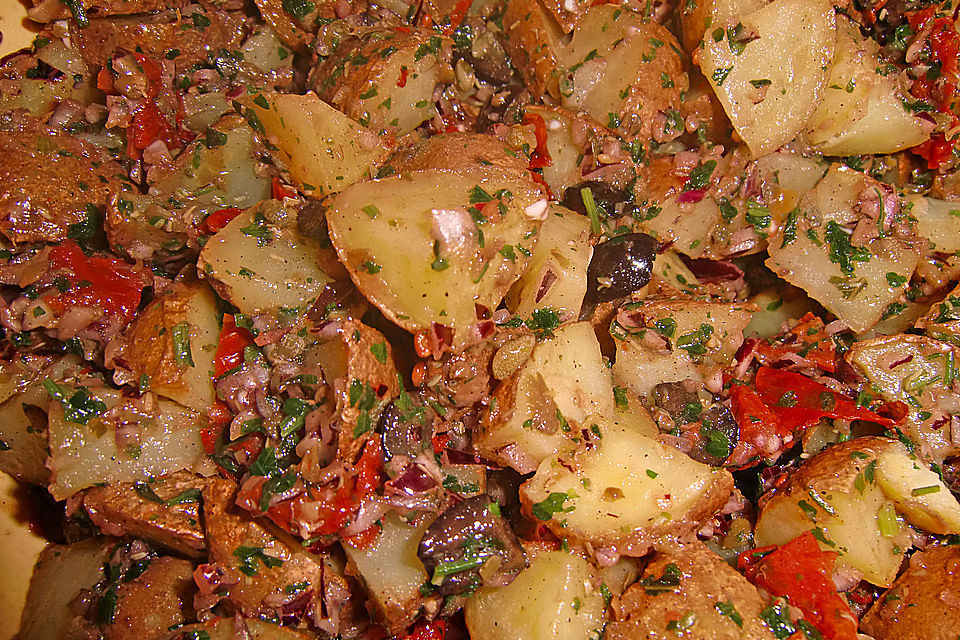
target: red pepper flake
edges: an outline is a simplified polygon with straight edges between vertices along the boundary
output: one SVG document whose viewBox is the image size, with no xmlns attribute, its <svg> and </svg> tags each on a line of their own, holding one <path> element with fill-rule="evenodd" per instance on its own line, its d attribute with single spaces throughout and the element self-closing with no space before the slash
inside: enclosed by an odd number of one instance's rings
<svg viewBox="0 0 960 640">
<path fill-rule="evenodd" d="M 400 75 L 396 84 L 396 86 L 402 88 L 406 86 L 408 75 L 408 68 L 406 65 L 402 65 L 400 71 Z"/>
</svg>

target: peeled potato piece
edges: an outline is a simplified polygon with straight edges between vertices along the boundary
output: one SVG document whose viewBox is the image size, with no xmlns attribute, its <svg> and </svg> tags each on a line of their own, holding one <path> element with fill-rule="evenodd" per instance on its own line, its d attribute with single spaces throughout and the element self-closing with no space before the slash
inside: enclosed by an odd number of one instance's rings
<svg viewBox="0 0 960 640">
<path fill-rule="evenodd" d="M 756 158 L 784 145 L 802 131 L 816 108 L 826 84 L 837 38 L 835 12 L 831 4 L 823 0 L 776 0 L 741 19 L 738 25 L 725 29 L 721 26 L 708 28 L 703 40 L 699 63 L 704 74 L 710 81 L 734 127 Z"/>
</svg>

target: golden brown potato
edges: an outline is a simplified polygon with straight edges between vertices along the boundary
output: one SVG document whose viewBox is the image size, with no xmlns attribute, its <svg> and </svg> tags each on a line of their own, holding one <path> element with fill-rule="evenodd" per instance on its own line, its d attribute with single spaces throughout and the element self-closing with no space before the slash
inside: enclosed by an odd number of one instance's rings
<svg viewBox="0 0 960 640">
<path fill-rule="evenodd" d="M 374 132 L 388 132 L 398 135 L 410 132 L 437 113 L 433 99 L 434 90 L 441 78 L 450 73 L 451 40 L 433 33 L 416 29 L 370 29 L 357 35 L 344 38 L 330 55 L 311 71 L 310 80 L 315 91 L 321 98 Z"/>
<path fill-rule="evenodd" d="M 114 483 L 89 489 L 83 494 L 83 504 L 92 521 L 103 531 L 119 536 L 130 535 L 146 539 L 191 557 L 200 558 L 205 554 L 206 546 L 204 532 L 200 523 L 200 499 L 201 491 L 207 480 L 187 472 L 179 472 L 142 483 Z"/>
<path fill-rule="evenodd" d="M 385 161 L 384 165 L 399 173 L 434 169 L 440 167 L 456 171 L 469 170 L 479 164 L 492 165 L 515 171 L 527 171 L 528 163 L 524 155 L 512 150 L 500 140 L 492 136 L 479 134 L 451 132 L 435 135 L 398 150 Z"/>
<path fill-rule="evenodd" d="M 236 484 L 231 481 L 217 478 L 209 482 L 203 489 L 204 522 L 211 563 L 217 563 L 225 570 L 230 581 L 235 581 L 227 592 L 227 597 L 237 609 L 247 615 L 276 614 L 293 592 L 286 587 L 297 584 L 300 591 L 320 588 L 322 561 L 307 552 L 292 537 L 271 528 L 235 505 Z"/>
<path fill-rule="evenodd" d="M 86 61 L 95 69 L 100 68 L 122 52 L 137 52 L 157 60 L 172 59 L 178 70 L 184 70 L 199 62 L 206 61 L 209 54 L 216 54 L 222 49 L 232 52 L 238 49 L 245 35 L 243 14 L 212 11 L 206 12 L 199 10 L 193 13 L 179 15 L 170 11 L 148 17 L 138 16 L 91 19 L 88 27 L 71 29 L 71 35 Z M 205 20 L 210 24 L 201 30 L 194 25 Z M 170 57 L 174 51 L 179 51 L 179 55 Z"/>
<path fill-rule="evenodd" d="M 320 0 L 316 2 L 289 5 L 307 10 L 313 8 L 302 15 L 296 17 L 285 8 L 288 3 L 281 0 L 255 0 L 256 6 L 264 20 L 268 23 L 274 32 L 285 45 L 295 50 L 305 50 L 310 44 L 313 36 L 316 32 L 316 25 L 321 24 L 320 20 L 327 21 L 337 18 L 335 10 L 336 3 L 329 0 Z M 349 4 L 357 11 L 363 10 L 368 2 L 364 0 L 352 0 Z"/>
<path fill-rule="evenodd" d="M 197 589 L 193 576 L 194 565 L 190 561 L 172 557 L 162 557 L 153 560 L 148 568 L 134 580 L 122 583 L 117 590 L 117 602 L 112 623 L 104 627 L 103 636 L 105 640 L 143 640 L 147 638 L 155 638 L 172 627 L 194 619 L 193 599 Z"/>
<path fill-rule="evenodd" d="M 100 215 L 90 211 L 89 206 L 105 202 L 110 192 L 120 186 L 119 176 L 125 175 L 123 168 L 98 147 L 84 140 L 51 128 L 32 118 L 14 117 L 0 125 L 0 233 L 12 242 L 57 242 L 65 239 L 71 225 L 87 221 L 88 217 Z"/>
<path fill-rule="evenodd" d="M 504 45 L 514 64 L 519 70 L 526 86 L 534 98 L 542 97 L 546 92 L 559 99 L 560 56 L 563 35 L 554 19 L 540 4 L 537 0 L 514 0 L 507 2 L 503 20 L 506 37 Z"/>
<path fill-rule="evenodd" d="M 658 550 L 644 571 L 640 581 L 631 586 L 612 606 L 613 619 L 607 626 L 605 637 L 610 640 L 660 639 L 677 637 L 677 627 L 690 637 L 714 640 L 772 640 L 774 636 L 758 617 L 767 602 L 747 579 L 698 540 L 685 545 L 670 545 Z"/>
<path fill-rule="evenodd" d="M 561 61 L 566 66 L 559 88 L 564 106 L 581 110 L 624 137 L 641 139 L 658 138 L 669 125 L 664 115 L 679 108 L 681 95 L 687 90 L 689 82 L 681 62 L 679 44 L 673 34 L 660 24 L 635 12 L 609 3 L 588 10 L 577 25 L 569 45 L 563 50 Z"/>
<path fill-rule="evenodd" d="M 960 604 L 957 599 L 960 592 L 960 547 L 949 545 L 916 552 L 910 559 L 909 567 L 899 576 L 890 589 L 877 599 L 861 620 L 860 630 L 878 640 L 912 640 L 921 637 L 925 640 L 955 640 L 960 623 Z M 917 634 L 922 630 L 922 636 Z"/>
<path fill-rule="evenodd" d="M 857 439 L 831 446 L 804 462 L 763 506 L 755 530 L 757 546 L 786 543 L 806 531 L 813 531 L 823 549 L 837 552 L 839 564 L 857 571 L 872 584 L 887 586 L 893 581 L 906 550 L 910 546 L 908 529 L 895 517 L 894 506 L 876 478 L 877 458 L 897 442 L 888 438 L 870 437 Z M 890 519 L 887 527 L 880 524 L 883 517 Z"/>
<path fill-rule="evenodd" d="M 960 588 L 960 547 L 948 545 L 916 552 L 910 559 L 910 565 L 884 594 L 877 599 L 860 621 L 860 630 L 878 640 L 912 640 L 921 636 L 924 640 L 954 640 L 960 627 L 960 604 L 957 600 Z M 917 635 L 921 629 L 924 635 Z"/>
<path fill-rule="evenodd" d="M 214 392 L 211 375 L 219 333 L 217 322 L 217 304 L 213 292 L 206 284 L 198 283 L 191 284 L 177 283 L 155 298 L 124 332 L 122 346 L 117 357 L 118 365 L 129 372 L 143 391 L 149 389 L 197 410 L 204 410 L 214 402 Z"/>
</svg>

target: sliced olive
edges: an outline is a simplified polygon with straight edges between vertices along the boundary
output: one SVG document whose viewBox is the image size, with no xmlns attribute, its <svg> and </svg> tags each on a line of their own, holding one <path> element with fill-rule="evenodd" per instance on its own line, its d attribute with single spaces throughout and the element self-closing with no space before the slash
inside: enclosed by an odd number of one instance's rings
<svg viewBox="0 0 960 640">
<path fill-rule="evenodd" d="M 649 283 L 658 246 L 658 242 L 649 235 L 639 233 L 616 236 L 596 245 L 587 272 L 588 281 L 587 298 L 594 303 L 606 302 L 627 296 L 637 291 Z"/>
</svg>

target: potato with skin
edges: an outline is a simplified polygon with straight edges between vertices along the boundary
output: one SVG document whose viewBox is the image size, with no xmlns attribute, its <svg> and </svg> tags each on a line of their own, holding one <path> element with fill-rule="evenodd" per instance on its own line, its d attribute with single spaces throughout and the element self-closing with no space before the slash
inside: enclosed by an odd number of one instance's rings
<svg viewBox="0 0 960 640">
<path fill-rule="evenodd" d="M 911 558 L 908 568 L 902 573 L 888 590 L 877 599 L 861 620 L 860 630 L 878 640 L 914 640 L 921 629 L 924 640 L 955 640 L 960 622 L 960 605 L 957 601 L 957 595 L 960 591 L 960 547 L 953 545 L 945 545 L 916 552 Z"/>
<path fill-rule="evenodd" d="M 563 34 L 552 15 L 545 10 L 537 0 L 514 0 L 507 3 L 503 17 L 505 38 L 504 47 L 519 71 L 526 87 L 535 99 L 547 94 L 559 99 L 560 56 L 563 45 Z"/>
<path fill-rule="evenodd" d="M 797 209 L 769 239 L 767 266 L 783 279 L 802 289 L 856 332 L 865 332 L 879 321 L 889 304 L 898 300 L 905 289 L 918 263 L 919 256 L 911 244 L 890 235 L 869 237 L 853 246 L 850 228 L 862 218 L 859 212 L 859 194 L 871 188 L 887 197 L 887 188 L 864 174 L 840 165 L 833 165 L 815 187 L 801 198 Z"/>
<path fill-rule="evenodd" d="M 525 513 L 546 524 L 557 536 L 588 542 L 596 549 L 611 548 L 628 555 L 643 555 L 658 538 L 665 536 L 683 536 L 692 534 L 727 502 L 733 487 L 733 476 L 725 469 L 715 469 L 695 461 L 683 453 L 625 425 L 609 422 L 597 416 L 595 420 L 587 421 L 590 442 L 573 454 L 562 454 L 545 459 L 533 477 L 521 486 L 520 494 Z"/>
<path fill-rule="evenodd" d="M 92 487 L 83 493 L 83 505 L 91 519 L 101 530 L 118 536 L 129 535 L 145 539 L 195 559 L 202 558 L 206 553 L 205 533 L 200 523 L 200 497 L 202 489 L 208 481 L 189 472 L 179 472 L 142 483 L 113 483 L 100 487 Z"/>
<path fill-rule="evenodd" d="M 204 11 L 198 8 L 197 11 L 180 15 L 172 12 L 162 12 L 153 16 L 129 16 L 92 19 L 87 27 L 79 28 L 72 22 L 71 37 L 85 59 L 94 69 L 98 69 L 123 52 L 136 52 L 155 60 L 172 59 L 179 73 L 199 62 L 206 62 L 208 55 L 216 55 L 220 50 L 235 51 L 240 47 L 246 32 L 243 15 L 237 12 Z M 202 32 L 193 25 L 205 20 L 209 22 Z M 167 59 L 167 54 L 175 49 L 180 53 L 174 57 Z"/>
<path fill-rule="evenodd" d="M 301 191 L 318 198 L 338 191 L 371 175 L 389 152 L 379 137 L 321 100 L 315 93 L 309 92 L 303 96 L 277 93 L 261 93 L 246 102 L 257 113 L 270 141 L 276 145 L 276 152 Z"/>
<path fill-rule="evenodd" d="M 728 28 L 733 26 L 739 21 L 741 17 L 749 14 L 767 4 L 768 0 L 692 0 L 685 3 L 684 7 L 680 13 L 680 21 L 682 36 L 681 41 L 687 53 L 692 55 L 701 43 L 706 32 L 710 29 L 718 27 Z"/>
<path fill-rule="evenodd" d="M 276 614 L 282 606 L 278 601 L 282 601 L 289 585 L 303 585 L 304 590 L 320 589 L 322 559 L 307 552 L 297 540 L 236 506 L 236 483 L 216 477 L 203 488 L 204 521 L 210 562 L 219 564 L 226 572 L 231 585 L 226 596 L 239 611 L 251 616 Z"/>
<path fill-rule="evenodd" d="M 207 640 L 234 640 L 239 636 L 253 640 L 313 640 L 316 636 L 311 633 L 306 633 L 255 618 L 231 617 L 227 618 L 215 618 L 202 623 L 191 624 L 180 627 L 159 638 L 166 640 L 193 640 L 198 637 Z"/>
<path fill-rule="evenodd" d="M 755 586 L 714 552 L 697 540 L 683 545 L 669 543 L 658 549 L 652 560 L 646 567 L 639 582 L 632 585 L 612 606 L 613 620 L 607 625 L 605 637 L 610 640 L 658 639 L 675 638 L 677 634 L 673 627 L 678 626 L 693 637 L 714 640 L 772 640 L 774 636 L 761 620 L 759 614 L 767 603 Z M 661 586 L 656 582 L 673 583 Z"/>
<path fill-rule="evenodd" d="M 704 36 L 698 63 L 713 87 L 734 127 L 756 158 L 785 145 L 802 131 L 816 108 L 827 82 L 829 65 L 836 45 L 836 23 L 834 7 L 824 0 L 776 0 L 754 12 L 741 16 L 739 24 L 725 29 L 722 25 L 708 28 Z"/>
<path fill-rule="evenodd" d="M 205 410 L 212 404 L 215 398 L 211 374 L 219 336 L 217 300 L 209 287 L 203 283 L 176 283 L 159 295 L 134 320 L 123 334 L 121 347 L 115 360 L 118 367 L 128 370 L 142 390 L 150 390 L 197 410 Z"/>
<path fill-rule="evenodd" d="M 101 148 L 87 141 L 52 128 L 33 118 L 18 115 L 4 122 L 0 129 L 0 215 L 0 234 L 14 244 L 26 242 L 58 242 L 67 239 L 71 225 L 86 222 L 90 217 L 99 215 L 97 210 L 90 211 L 89 207 L 105 202 L 110 192 L 120 187 L 124 169 Z"/>
<path fill-rule="evenodd" d="M 452 347 L 458 352 L 479 341 L 492 326 L 489 316 L 527 266 L 547 204 L 538 187 L 522 173 L 479 164 L 466 171 L 454 172 L 441 169 L 413 172 L 354 185 L 331 198 L 326 214 L 331 241 L 360 291 L 392 321 L 411 332 L 430 330 L 436 324 L 453 330 Z"/>
<path fill-rule="evenodd" d="M 569 450 L 581 437 L 580 430 L 587 428 L 592 415 L 611 416 L 615 410 L 610 373 L 603 360 L 595 333 L 589 322 L 575 322 L 553 330 L 554 336 L 539 343 L 519 370 L 502 382 L 494 392 L 495 401 L 483 415 L 480 429 L 475 436 L 475 444 L 482 454 L 524 473 L 533 472 L 543 460 L 557 452 Z"/>
<path fill-rule="evenodd" d="M 419 29 L 377 29 L 367 30 L 343 39 L 331 54 L 314 67 L 309 78 L 312 87 L 321 98 L 364 126 L 379 134 L 401 135 L 412 131 L 422 123 L 437 114 L 433 99 L 434 88 L 449 72 L 451 45 L 449 38 Z"/>
<path fill-rule="evenodd" d="M 511 148 L 498 138 L 488 135 L 470 133 L 448 132 L 413 141 L 410 145 L 399 148 L 385 161 L 383 171 L 389 169 L 396 173 L 401 173 L 442 168 L 454 171 L 468 171 L 479 164 L 500 167 L 508 171 L 527 171 L 529 162 L 524 154 Z"/>
<path fill-rule="evenodd" d="M 284 206 L 277 200 L 269 200 L 238 215 L 206 243 L 199 256 L 198 265 L 219 295 L 233 304 L 243 313 L 250 315 L 279 307 L 304 311 L 333 278 L 325 272 L 328 264 L 335 264 L 330 248 L 320 241 L 303 233 L 292 209 Z"/>
<path fill-rule="evenodd" d="M 472 640 L 588 640 L 603 627 L 604 598 L 599 587 L 600 580 L 596 570 L 587 560 L 575 554 L 561 551 L 534 553 L 529 565 L 506 587 L 482 588 L 467 601 L 464 609 L 467 626 Z"/>
<path fill-rule="evenodd" d="M 655 132 L 656 127 L 666 128 L 664 115 L 679 108 L 681 95 L 688 87 L 688 78 L 682 67 L 677 40 L 666 28 L 639 13 L 610 4 L 603 4 L 592 8 L 583 15 L 574 32 L 569 45 L 563 49 L 560 59 L 565 68 L 559 84 L 562 105 L 568 108 L 583 111 L 624 138 L 653 139 L 666 131 Z"/>
<path fill-rule="evenodd" d="M 122 583 L 117 589 L 117 601 L 112 622 L 104 627 L 103 636 L 105 640 L 141 640 L 145 638 L 154 638 L 172 627 L 194 619 L 193 602 L 197 588 L 193 578 L 194 565 L 190 561 L 173 557 L 160 557 L 153 560 L 144 572 L 131 581 Z"/>
<path fill-rule="evenodd" d="M 839 553 L 837 564 L 854 569 L 873 585 L 888 586 L 893 582 L 905 553 L 910 545 L 906 529 L 894 516 L 893 505 L 876 479 L 877 459 L 896 442 L 888 438 L 871 437 L 855 439 L 829 447 L 803 463 L 789 478 L 786 484 L 771 496 L 762 507 L 754 533 L 757 546 L 786 543 L 806 531 L 813 531 L 822 549 Z M 890 531 L 881 530 L 880 518 L 888 518 Z"/>
</svg>

